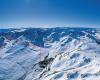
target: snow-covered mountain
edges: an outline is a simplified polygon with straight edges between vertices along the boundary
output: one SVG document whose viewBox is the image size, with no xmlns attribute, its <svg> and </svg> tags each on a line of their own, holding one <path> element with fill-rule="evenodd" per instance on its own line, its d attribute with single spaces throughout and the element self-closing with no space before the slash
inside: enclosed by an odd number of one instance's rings
<svg viewBox="0 0 100 80">
<path fill-rule="evenodd" d="M 0 80 L 100 80 L 100 29 L 90 28 L 26 28 L 22 29 L 0 29 Z"/>
</svg>

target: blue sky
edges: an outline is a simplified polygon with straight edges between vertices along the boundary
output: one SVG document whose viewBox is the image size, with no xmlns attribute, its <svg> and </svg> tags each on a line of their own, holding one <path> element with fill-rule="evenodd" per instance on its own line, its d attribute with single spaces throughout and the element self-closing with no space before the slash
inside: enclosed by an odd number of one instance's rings
<svg viewBox="0 0 100 80">
<path fill-rule="evenodd" d="M 0 28 L 5 27 L 47 27 L 68 26 L 69 28 L 69 26 L 73 27 L 72 26 L 78 27 L 81 26 L 88 27 L 92 26 L 99 27 L 100 23 L 100 0 L 0 0 Z"/>
</svg>

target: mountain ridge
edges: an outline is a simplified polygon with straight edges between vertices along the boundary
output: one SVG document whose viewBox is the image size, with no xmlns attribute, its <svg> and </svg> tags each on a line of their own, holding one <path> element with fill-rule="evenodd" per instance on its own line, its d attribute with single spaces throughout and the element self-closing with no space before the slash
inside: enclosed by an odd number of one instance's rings
<svg viewBox="0 0 100 80">
<path fill-rule="evenodd" d="M 29 28 L 27 29 L 13 29 L 2 31 L 2 28 L 0 31 L 0 44 L 4 44 L 0 46 L 0 79 L 3 80 L 84 80 L 99 80 L 100 78 L 100 34 L 100 30 L 95 28 L 49 28 Z"/>
</svg>

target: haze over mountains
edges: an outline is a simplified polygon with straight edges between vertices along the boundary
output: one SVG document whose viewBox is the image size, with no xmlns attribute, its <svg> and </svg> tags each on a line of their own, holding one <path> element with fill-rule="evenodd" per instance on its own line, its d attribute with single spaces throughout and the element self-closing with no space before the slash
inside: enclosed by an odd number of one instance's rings
<svg viewBox="0 0 100 80">
<path fill-rule="evenodd" d="M 61 27 L 63 28 L 58 27 L 60 28 L 33 28 L 13 29 L 0 29 L 0 80 L 100 80 L 100 29 L 92 28 L 69 28 Z"/>
</svg>

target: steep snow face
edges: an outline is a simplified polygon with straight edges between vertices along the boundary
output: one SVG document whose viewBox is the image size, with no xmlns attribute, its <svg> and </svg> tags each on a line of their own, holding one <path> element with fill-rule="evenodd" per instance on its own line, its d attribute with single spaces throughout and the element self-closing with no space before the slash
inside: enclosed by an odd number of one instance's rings
<svg viewBox="0 0 100 80">
<path fill-rule="evenodd" d="M 99 29 L 87 28 L 49 28 L 44 29 L 40 28 L 30 28 L 28 29 L 10 29 L 0 30 L 0 80 L 100 80 L 100 31 Z"/>
</svg>

